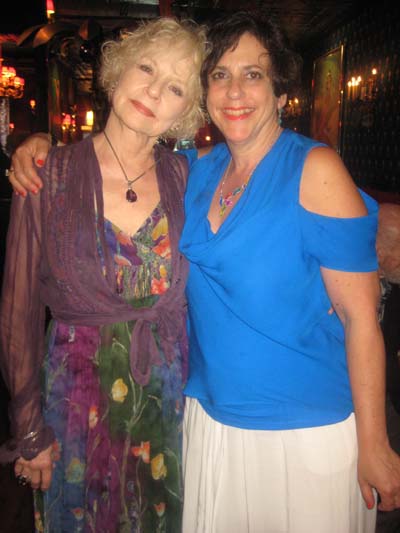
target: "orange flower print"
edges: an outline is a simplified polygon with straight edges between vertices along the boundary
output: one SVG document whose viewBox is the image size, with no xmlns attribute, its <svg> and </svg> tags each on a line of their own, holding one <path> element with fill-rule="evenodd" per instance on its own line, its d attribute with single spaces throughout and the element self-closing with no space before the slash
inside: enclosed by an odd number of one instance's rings
<svg viewBox="0 0 400 533">
<path fill-rule="evenodd" d="M 124 245 L 128 245 L 131 244 L 131 240 L 130 236 L 126 233 L 122 231 L 119 231 L 116 235 L 117 240 L 120 244 Z"/>
<path fill-rule="evenodd" d="M 169 283 L 166 279 L 162 278 L 159 280 L 155 278 L 153 278 L 151 284 L 151 293 L 154 295 L 160 295 L 167 291 L 169 287 Z"/>
<path fill-rule="evenodd" d="M 167 474 L 167 468 L 164 462 L 164 454 L 160 453 L 151 460 L 151 471 L 153 479 L 157 480 L 165 478 Z"/>
<path fill-rule="evenodd" d="M 165 512 L 166 506 L 165 502 L 161 502 L 158 504 L 154 504 L 154 507 L 156 512 L 159 518 L 163 516 Z"/>
<path fill-rule="evenodd" d="M 89 428 L 92 429 L 97 425 L 98 419 L 98 410 L 97 406 L 93 405 L 92 405 L 89 410 L 89 414 L 88 418 L 89 424 Z"/>
<path fill-rule="evenodd" d="M 80 521 L 81 520 L 84 518 L 84 509 L 79 507 L 71 509 L 71 511 L 73 514 L 76 520 Z"/>
<path fill-rule="evenodd" d="M 135 446 L 131 448 L 132 454 L 136 457 L 141 457 L 143 462 L 147 464 L 150 462 L 150 443 L 151 442 L 147 441 L 145 442 L 141 442 L 141 446 Z"/>
<path fill-rule="evenodd" d="M 167 235 L 154 247 L 152 248 L 153 252 L 162 257 L 168 259 L 171 257 L 171 252 L 169 235 Z"/>
<path fill-rule="evenodd" d="M 122 403 L 124 402 L 126 397 L 128 393 L 128 388 L 121 377 L 113 383 L 111 393 L 112 397 L 115 402 Z"/>
</svg>

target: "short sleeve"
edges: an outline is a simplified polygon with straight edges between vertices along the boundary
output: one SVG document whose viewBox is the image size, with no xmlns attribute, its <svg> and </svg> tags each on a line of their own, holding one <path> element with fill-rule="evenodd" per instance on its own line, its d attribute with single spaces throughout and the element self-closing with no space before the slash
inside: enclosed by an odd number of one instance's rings
<svg viewBox="0 0 400 533">
<path fill-rule="evenodd" d="M 187 149 L 179 150 L 175 153 L 178 153 L 185 156 L 188 162 L 189 166 L 189 170 L 196 161 L 197 161 L 198 157 L 198 152 L 196 148 L 192 148 L 194 149 Z"/>
<path fill-rule="evenodd" d="M 300 206 L 300 222 L 305 252 L 312 256 L 324 267 L 336 270 L 352 272 L 370 272 L 378 269 L 378 265 L 375 245 L 378 220 L 378 203 L 362 191 L 359 191 L 368 210 L 368 214 L 362 217 L 348 218 L 339 218 L 323 216 L 306 210 Z"/>
</svg>

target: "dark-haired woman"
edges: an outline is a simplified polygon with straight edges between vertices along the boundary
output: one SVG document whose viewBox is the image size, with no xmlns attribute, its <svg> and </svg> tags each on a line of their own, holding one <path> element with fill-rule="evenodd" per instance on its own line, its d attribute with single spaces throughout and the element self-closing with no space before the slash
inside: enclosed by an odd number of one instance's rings
<svg viewBox="0 0 400 533">
<path fill-rule="evenodd" d="M 297 64 L 277 26 L 257 14 L 237 13 L 216 23 L 207 34 L 211 49 L 202 69 L 209 115 L 226 139 L 192 166 L 185 199 L 186 221 L 179 246 L 190 262 L 188 283 L 190 370 L 186 393 L 184 433 L 185 496 L 183 529 L 184 533 L 279 533 L 372 533 L 375 529 L 375 489 L 381 494 L 380 508 L 388 510 L 400 505 L 400 459 L 388 445 L 384 412 L 384 349 L 376 312 L 379 296 L 375 242 L 378 204 L 358 191 L 338 155 L 328 147 L 279 126 L 279 119 Z"/>
</svg>

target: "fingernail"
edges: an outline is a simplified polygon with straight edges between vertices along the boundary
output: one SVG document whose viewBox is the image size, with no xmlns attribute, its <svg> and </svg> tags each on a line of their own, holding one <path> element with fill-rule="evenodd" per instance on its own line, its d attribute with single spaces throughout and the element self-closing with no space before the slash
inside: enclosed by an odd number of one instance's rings
<svg viewBox="0 0 400 533">
<path fill-rule="evenodd" d="M 14 194 L 17 196 L 19 196 L 19 192 L 15 191 L 14 190 Z"/>
<path fill-rule="evenodd" d="M 39 191 L 37 190 L 39 189 L 33 188 L 31 190 L 32 193 L 37 194 L 38 194 Z"/>
<path fill-rule="evenodd" d="M 369 510 L 373 509 L 374 505 L 374 503 L 369 503 L 368 502 L 367 507 Z"/>
<path fill-rule="evenodd" d="M 41 159 L 37 159 L 37 165 L 42 166 L 43 166 L 44 162 L 45 161 Z"/>
</svg>

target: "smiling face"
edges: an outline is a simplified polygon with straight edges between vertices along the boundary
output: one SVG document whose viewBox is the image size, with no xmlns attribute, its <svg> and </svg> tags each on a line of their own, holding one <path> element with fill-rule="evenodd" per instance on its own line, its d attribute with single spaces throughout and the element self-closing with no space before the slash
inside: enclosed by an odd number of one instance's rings
<svg viewBox="0 0 400 533">
<path fill-rule="evenodd" d="M 270 61 L 267 50 L 263 46 L 254 36 L 245 32 L 240 38 L 236 47 L 225 52 L 208 76 L 207 109 L 213 121 L 230 145 L 262 145 L 271 132 L 275 130 L 278 124 L 277 111 L 286 104 L 286 95 L 275 97 L 269 73 Z"/>
<path fill-rule="evenodd" d="M 112 95 L 112 110 L 110 116 L 116 118 L 121 124 L 138 133 L 151 137 L 157 137 L 172 127 L 186 111 L 191 101 L 189 77 L 193 69 L 191 60 L 182 56 L 177 49 L 155 52 L 149 49 L 135 59 L 134 64 L 124 70 Z"/>
</svg>

